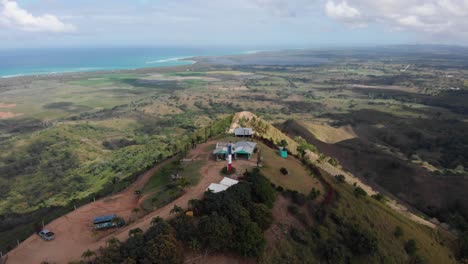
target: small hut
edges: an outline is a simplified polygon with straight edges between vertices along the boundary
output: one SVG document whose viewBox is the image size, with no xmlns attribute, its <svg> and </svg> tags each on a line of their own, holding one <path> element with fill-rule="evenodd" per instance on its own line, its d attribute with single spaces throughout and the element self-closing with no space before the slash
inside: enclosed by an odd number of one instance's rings
<svg viewBox="0 0 468 264">
<path fill-rule="evenodd" d="M 288 152 L 287 148 L 283 147 L 279 147 L 279 153 L 282 158 L 288 158 Z"/>
</svg>

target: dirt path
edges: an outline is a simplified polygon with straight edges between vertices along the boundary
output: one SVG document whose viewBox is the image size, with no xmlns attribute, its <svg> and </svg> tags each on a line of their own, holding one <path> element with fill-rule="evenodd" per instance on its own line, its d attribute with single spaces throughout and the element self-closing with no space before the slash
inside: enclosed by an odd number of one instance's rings
<svg viewBox="0 0 468 264">
<path fill-rule="evenodd" d="M 56 239 L 49 242 L 42 241 L 37 235 L 32 235 L 8 254 L 8 264 L 40 263 L 45 260 L 54 263 L 67 263 L 74 260 L 79 260 L 82 253 L 88 249 L 95 251 L 105 244 L 108 239 L 115 237 L 122 241 L 128 239 L 128 231 L 135 228 L 140 228 L 145 231 L 150 227 L 151 220 L 157 216 L 168 218 L 171 210 L 175 204 L 185 209 L 189 200 L 201 198 L 209 184 L 215 182 L 220 182 L 222 178 L 219 173 L 225 162 L 210 161 L 202 169 L 202 178 L 196 186 L 188 188 L 182 196 L 165 206 L 150 213 L 127 226 L 117 230 L 110 230 L 106 232 L 93 232 L 92 219 L 97 216 L 115 213 L 127 220 L 132 216 L 132 209 L 138 206 L 139 199 L 134 195 L 134 191 L 142 188 L 154 172 L 162 166 L 167 161 L 156 166 L 142 176 L 126 190 L 121 193 L 108 197 L 99 200 L 81 207 L 74 211 L 53 221 L 45 227 L 56 233 Z M 208 142 L 197 147 L 191 155 L 200 158 L 210 159 L 210 151 L 203 151 L 214 142 Z M 238 161 L 238 165 L 248 166 L 249 162 Z"/>
<path fill-rule="evenodd" d="M 356 186 L 358 186 L 365 190 L 369 195 L 378 194 L 379 192 L 375 190 L 370 186 L 366 184 L 357 177 L 348 172 L 331 165 L 327 162 L 320 162 L 318 155 L 314 153 L 309 151 L 308 155 L 310 159 L 314 164 L 322 169 L 331 175 L 338 175 L 340 174 L 344 176 L 347 183 L 352 184 L 356 183 Z M 426 220 L 421 217 L 416 215 L 408 210 L 408 208 L 394 200 L 390 199 L 386 204 L 391 208 L 396 211 L 400 213 L 410 219 L 416 222 L 431 228 L 436 228 L 436 225 L 431 222 Z"/>
</svg>

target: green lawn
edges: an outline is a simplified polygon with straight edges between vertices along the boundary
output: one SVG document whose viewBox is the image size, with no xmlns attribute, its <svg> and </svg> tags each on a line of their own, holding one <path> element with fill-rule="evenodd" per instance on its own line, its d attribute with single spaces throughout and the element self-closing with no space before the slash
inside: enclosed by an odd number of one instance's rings
<svg viewBox="0 0 468 264">
<path fill-rule="evenodd" d="M 314 178 L 308 170 L 304 167 L 300 161 L 290 156 L 285 159 L 280 157 L 278 151 L 272 149 L 259 142 L 258 146 L 264 159 L 263 162 L 262 173 L 271 181 L 275 184 L 291 190 L 296 190 L 307 195 L 313 188 L 319 189 L 323 194 L 323 187 L 318 179 Z M 288 175 L 283 175 L 279 170 L 283 167 L 288 170 Z"/>
<path fill-rule="evenodd" d="M 206 161 L 192 161 L 194 162 L 181 163 L 179 169 L 179 175 L 182 176 L 182 180 L 175 181 L 171 179 L 171 176 L 176 170 L 177 165 L 173 162 L 165 165 L 155 172 L 143 189 L 143 194 L 147 196 L 142 206 L 145 210 L 150 211 L 161 207 L 172 201 L 183 194 L 183 189 L 185 185 L 194 185 L 198 183 L 202 176 L 200 170 L 206 163 Z"/>
</svg>

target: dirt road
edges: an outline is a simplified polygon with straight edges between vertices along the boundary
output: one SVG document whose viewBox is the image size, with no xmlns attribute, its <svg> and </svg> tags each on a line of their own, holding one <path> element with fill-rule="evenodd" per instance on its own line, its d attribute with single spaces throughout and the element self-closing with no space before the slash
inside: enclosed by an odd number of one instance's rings
<svg viewBox="0 0 468 264">
<path fill-rule="evenodd" d="M 32 264 L 44 261 L 61 264 L 80 259 L 83 252 L 89 249 L 95 251 L 105 244 L 110 238 L 115 237 L 122 241 L 128 239 L 128 231 L 135 228 L 140 228 L 145 231 L 150 227 L 151 220 L 157 216 L 168 218 L 171 210 L 175 204 L 185 209 L 189 200 L 201 198 L 209 184 L 214 182 L 218 183 L 223 178 L 218 174 L 225 162 L 210 161 L 202 169 L 202 178 L 197 185 L 186 189 L 184 195 L 164 207 L 160 208 L 122 228 L 103 232 L 93 232 L 92 219 L 97 216 L 115 213 L 127 220 L 132 216 L 132 209 L 138 206 L 139 199 L 134 195 L 134 191 L 142 188 L 152 175 L 162 164 L 155 167 L 143 175 L 133 184 L 122 193 L 105 198 L 81 207 L 74 211 L 53 221 L 45 227 L 56 233 L 56 239 L 49 242 L 42 241 L 37 235 L 32 235 L 8 254 L 8 264 Z M 190 154 L 199 158 L 209 159 L 210 155 L 207 146 L 215 143 L 209 142 L 200 145 Z M 244 161 L 235 161 L 240 167 L 252 166 L 252 162 Z"/>
</svg>

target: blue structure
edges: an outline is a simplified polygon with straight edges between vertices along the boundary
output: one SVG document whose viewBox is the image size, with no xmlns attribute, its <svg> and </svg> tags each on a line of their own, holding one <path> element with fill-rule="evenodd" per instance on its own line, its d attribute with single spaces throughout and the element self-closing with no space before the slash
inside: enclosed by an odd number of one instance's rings
<svg viewBox="0 0 468 264">
<path fill-rule="evenodd" d="M 94 228 L 97 230 L 110 228 L 122 226 L 126 223 L 125 222 L 117 217 L 117 215 L 113 214 L 111 215 L 109 215 L 97 217 L 93 219 Z"/>
<path fill-rule="evenodd" d="M 279 153 L 282 158 L 287 158 L 288 156 L 288 150 L 286 148 L 282 147 L 279 148 Z"/>
</svg>

